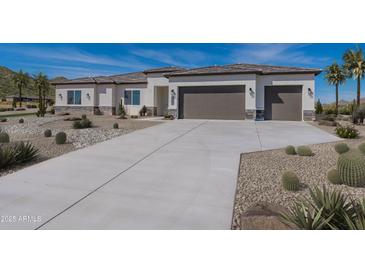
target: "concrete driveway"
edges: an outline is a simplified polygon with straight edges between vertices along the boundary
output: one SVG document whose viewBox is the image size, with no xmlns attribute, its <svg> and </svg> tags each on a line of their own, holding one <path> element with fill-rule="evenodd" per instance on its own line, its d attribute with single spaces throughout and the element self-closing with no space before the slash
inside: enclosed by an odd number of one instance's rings
<svg viewBox="0 0 365 274">
<path fill-rule="evenodd" d="M 138 131 L 28 167 L 13 174 L 0 178 L 0 229 L 230 229 L 240 153 L 283 147 L 289 144 L 295 145 L 328 142 L 339 139 L 304 122 L 205 121 L 201 120 L 179 120 L 165 123 Z"/>
</svg>

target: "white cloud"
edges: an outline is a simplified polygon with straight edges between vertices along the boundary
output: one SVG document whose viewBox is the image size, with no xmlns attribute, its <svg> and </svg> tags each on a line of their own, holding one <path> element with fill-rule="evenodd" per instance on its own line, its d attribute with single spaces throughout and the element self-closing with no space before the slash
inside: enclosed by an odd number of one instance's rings
<svg viewBox="0 0 365 274">
<path fill-rule="evenodd" d="M 326 64 L 331 58 L 325 57 L 314 57 L 307 53 L 303 49 L 308 45 L 288 44 L 249 44 L 251 45 L 246 45 L 232 51 L 232 59 L 234 59 L 234 62 L 263 63 L 269 64 L 272 63 L 276 63 L 299 66 L 300 65 L 309 65 L 322 66 Z"/>
</svg>

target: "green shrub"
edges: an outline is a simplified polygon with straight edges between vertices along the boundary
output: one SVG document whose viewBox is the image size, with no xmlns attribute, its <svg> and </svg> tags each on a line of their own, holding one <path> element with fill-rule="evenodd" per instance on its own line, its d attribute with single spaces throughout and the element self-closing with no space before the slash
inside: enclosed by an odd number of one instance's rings
<svg viewBox="0 0 365 274">
<path fill-rule="evenodd" d="M 173 120 L 176 118 L 171 114 L 165 114 L 164 117 L 165 120 Z"/>
<path fill-rule="evenodd" d="M 339 170 L 333 169 L 331 170 L 327 173 L 327 178 L 332 184 L 336 184 L 337 185 L 342 184 L 342 180 L 340 175 L 338 171 Z"/>
<path fill-rule="evenodd" d="M 350 199 L 340 191 L 329 191 L 323 186 L 322 190 L 317 187 L 310 189 L 310 199 L 301 198 L 297 198 L 293 205 L 289 210 L 289 213 L 281 213 L 282 222 L 292 226 L 295 225 L 298 229 L 315 230 L 335 230 L 358 229 L 365 229 L 365 201 L 353 200 Z"/>
<path fill-rule="evenodd" d="M 359 150 L 364 154 L 365 154 L 365 143 L 361 143 L 358 147 Z"/>
<path fill-rule="evenodd" d="M 118 123 L 114 123 L 113 126 L 114 129 L 118 129 L 119 127 Z"/>
<path fill-rule="evenodd" d="M 352 139 L 358 137 L 359 133 L 359 131 L 353 126 L 347 126 L 337 125 L 335 131 L 338 136 L 342 138 L 348 138 Z"/>
<path fill-rule="evenodd" d="M 9 135 L 8 134 L 8 133 L 2 131 L 1 133 L 0 131 L 0 143 L 9 143 L 10 139 Z"/>
<path fill-rule="evenodd" d="M 294 146 L 290 145 L 288 145 L 285 149 L 285 153 L 289 155 L 296 155 L 296 151 Z"/>
<path fill-rule="evenodd" d="M 352 104 L 348 104 L 340 106 L 339 107 L 339 111 L 338 109 L 339 114 L 346 115 L 351 115 L 353 110 L 352 109 Z"/>
<path fill-rule="evenodd" d="M 147 112 L 147 108 L 144 104 L 143 106 L 139 112 L 140 116 L 145 116 Z"/>
<path fill-rule="evenodd" d="M 56 145 L 57 144 L 64 144 L 66 142 L 67 136 L 65 132 L 58 132 L 55 136 Z"/>
<path fill-rule="evenodd" d="M 300 184 L 299 179 L 295 173 L 291 171 L 287 171 L 283 173 L 282 178 L 282 184 L 284 189 L 290 191 L 298 191 L 300 187 Z"/>
<path fill-rule="evenodd" d="M 47 137 L 51 137 L 52 135 L 52 131 L 49 129 L 48 129 L 44 131 L 44 136 Z"/>
<path fill-rule="evenodd" d="M 311 149 L 307 146 L 301 146 L 297 147 L 297 154 L 300 156 L 313 156 L 314 154 Z"/>
<path fill-rule="evenodd" d="M 344 153 L 350 150 L 349 146 L 345 143 L 339 143 L 334 146 L 336 152 L 340 154 Z"/>
<path fill-rule="evenodd" d="M 32 144 L 28 143 L 21 142 L 17 142 L 15 143 L 1 144 L 0 147 L 0 168 L 3 168 L 18 164 L 19 164 L 30 161 L 37 157 L 39 152 Z"/>
<path fill-rule="evenodd" d="M 125 109 L 123 105 L 123 101 L 121 100 L 119 105 L 118 112 L 119 117 L 123 119 L 126 117 L 126 113 Z"/>
<path fill-rule="evenodd" d="M 322 114 L 323 110 L 323 107 L 319 99 L 318 99 L 315 105 L 315 113 L 318 114 Z"/>
<path fill-rule="evenodd" d="M 342 182 L 348 186 L 357 187 L 363 186 L 365 183 L 365 159 L 363 154 L 358 150 L 351 150 L 347 152 L 340 155 L 338 159 L 337 165 L 337 169 L 341 177 Z"/>
<path fill-rule="evenodd" d="M 80 123 L 81 123 L 82 128 L 90 128 L 92 127 L 92 123 L 91 120 L 90 120 L 86 118 L 84 119 L 82 119 Z"/>
<path fill-rule="evenodd" d="M 87 118 L 86 114 L 82 114 L 81 119 L 86 119 Z"/>
<path fill-rule="evenodd" d="M 77 120 L 73 122 L 73 128 L 76 129 L 81 129 L 82 127 L 81 122 L 78 120 Z"/>
<path fill-rule="evenodd" d="M 333 104 L 329 105 L 325 105 L 323 108 L 323 112 L 326 114 L 335 114 L 336 112 L 335 105 Z"/>
<path fill-rule="evenodd" d="M 22 123 L 20 124 L 24 123 L 24 119 L 22 117 L 20 120 L 19 118 L 19 123 Z"/>
</svg>

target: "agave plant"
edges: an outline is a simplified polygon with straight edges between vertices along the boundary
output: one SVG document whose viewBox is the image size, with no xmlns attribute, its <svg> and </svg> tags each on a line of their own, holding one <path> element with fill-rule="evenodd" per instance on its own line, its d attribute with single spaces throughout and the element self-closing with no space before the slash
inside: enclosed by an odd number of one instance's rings
<svg viewBox="0 0 365 274">
<path fill-rule="evenodd" d="M 3 168 L 18 164 L 19 164 L 30 161 L 37 157 L 40 151 L 31 144 L 32 143 L 16 142 L 16 143 L 12 143 L 2 144 L 0 147 L 0 168 Z"/>
<path fill-rule="evenodd" d="M 331 230 L 360 229 L 365 229 L 365 199 L 361 202 L 351 200 L 340 191 L 328 191 L 324 185 L 322 189 L 315 187 L 314 189 L 310 189 L 310 198 L 302 198 L 295 202 L 287 214 L 281 214 L 282 220 L 285 223 L 289 225 L 295 225 L 298 229 L 316 230 L 320 229 L 323 230 L 327 229 Z"/>
</svg>

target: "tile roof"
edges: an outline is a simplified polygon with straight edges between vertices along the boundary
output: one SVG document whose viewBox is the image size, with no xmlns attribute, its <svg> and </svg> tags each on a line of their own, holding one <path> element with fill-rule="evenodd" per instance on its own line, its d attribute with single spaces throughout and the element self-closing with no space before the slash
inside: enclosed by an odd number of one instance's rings
<svg viewBox="0 0 365 274">
<path fill-rule="evenodd" d="M 53 85 L 68 84 L 117 84 L 140 83 L 147 83 L 147 79 L 146 75 L 142 72 L 132 72 L 134 73 L 129 73 L 107 76 L 85 77 L 81 78 L 71 79 L 72 80 L 65 79 L 53 81 L 52 82 Z"/>
<path fill-rule="evenodd" d="M 267 65 L 247 64 L 231 64 L 229 65 L 220 65 L 204 67 L 175 72 L 170 73 L 165 75 L 168 77 L 171 76 L 177 76 L 200 75 L 223 74 L 235 74 L 248 73 L 265 75 L 266 74 L 282 74 L 311 73 L 318 74 L 322 71 L 319 69 L 308 68 L 298 67 L 276 66 Z"/>
<path fill-rule="evenodd" d="M 313 73 L 316 75 L 320 73 L 320 69 L 297 67 L 263 65 L 251 64 L 231 64 L 229 65 L 224 65 L 203 67 L 191 69 L 186 69 L 179 67 L 163 67 L 137 72 L 106 76 L 87 77 L 72 79 L 71 80 L 65 79 L 57 80 L 50 82 L 54 85 L 67 84 L 118 84 L 141 83 L 147 83 L 147 78 L 146 74 L 151 73 L 164 73 L 165 77 L 176 76 L 205 75 L 234 74 L 257 74 L 261 75 L 274 74 L 290 74 Z"/>
<path fill-rule="evenodd" d="M 174 66 L 170 66 L 168 67 L 164 67 L 156 68 L 145 70 L 144 69 L 144 73 L 160 73 L 171 72 L 184 71 L 185 69 L 185 68 Z"/>
</svg>

